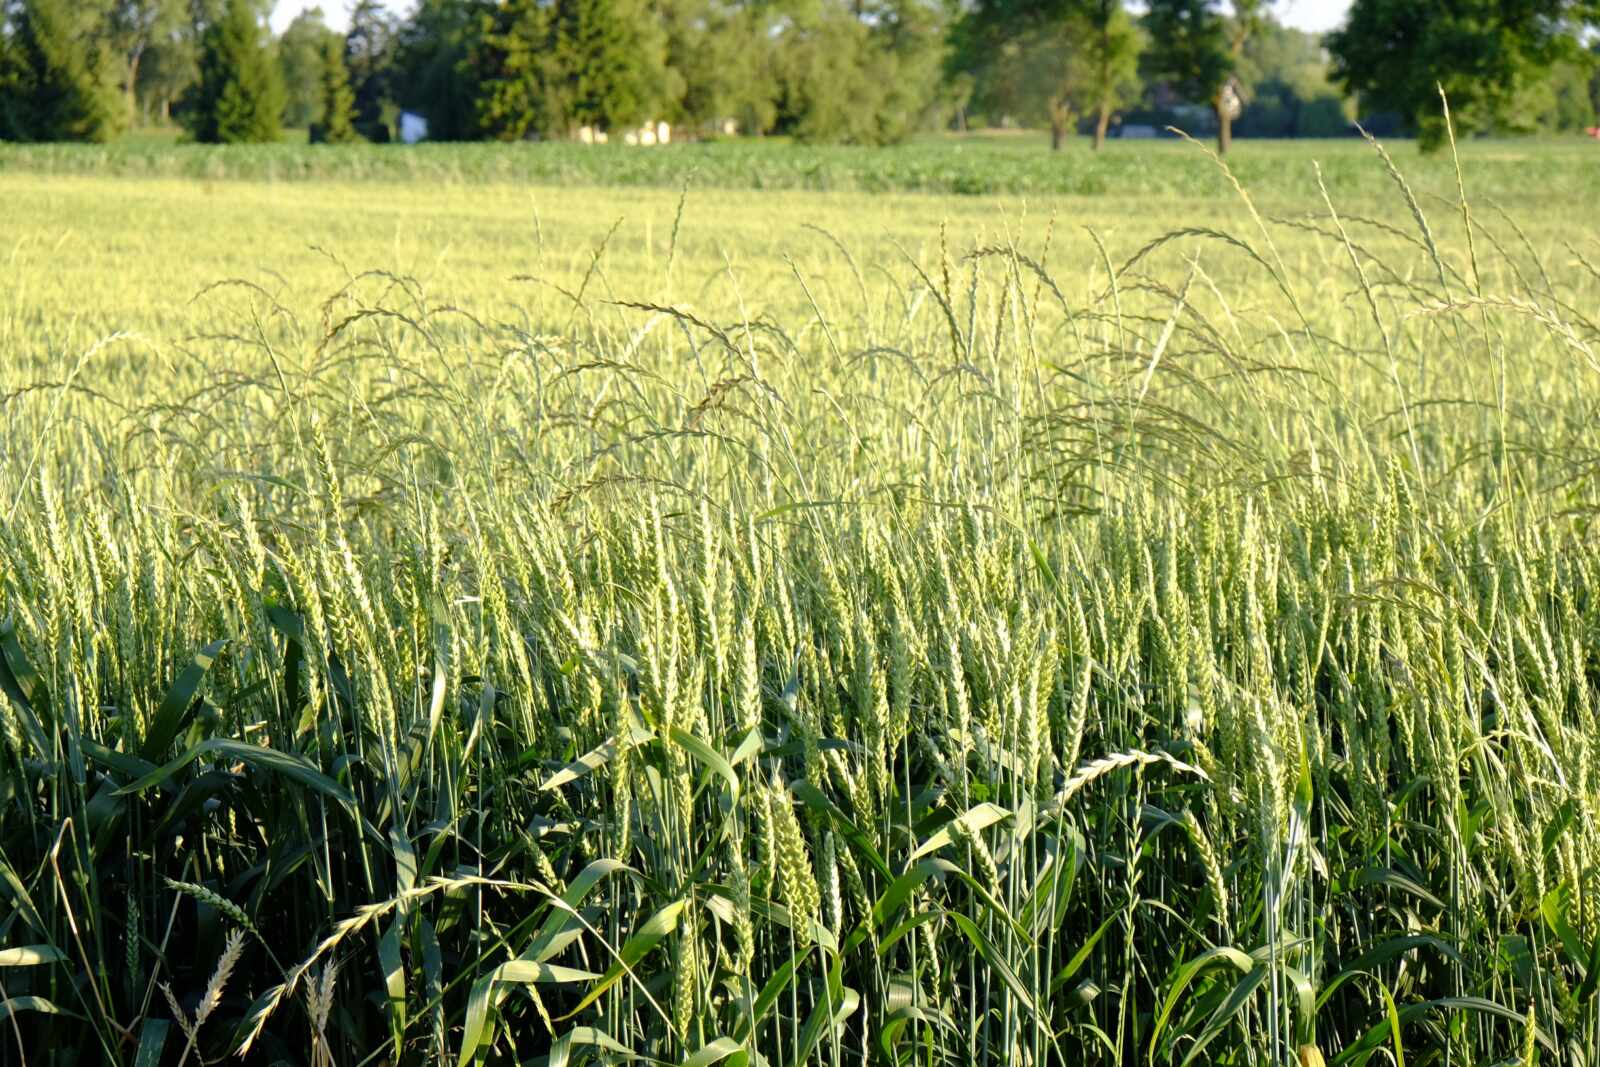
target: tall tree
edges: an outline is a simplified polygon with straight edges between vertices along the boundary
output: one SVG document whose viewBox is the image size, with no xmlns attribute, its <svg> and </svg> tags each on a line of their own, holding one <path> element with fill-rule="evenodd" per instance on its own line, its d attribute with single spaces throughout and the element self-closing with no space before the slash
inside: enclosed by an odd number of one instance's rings
<svg viewBox="0 0 1600 1067">
<path fill-rule="evenodd" d="M 328 43 L 332 40 L 340 49 L 340 74 L 343 75 L 342 37 L 326 25 L 321 7 L 313 7 L 303 11 L 290 23 L 277 42 L 277 61 L 285 91 L 284 122 L 289 127 L 303 128 L 321 122 L 327 64 Z"/>
<path fill-rule="evenodd" d="M 115 0 L 109 15 L 108 24 L 112 39 L 125 64 L 122 80 L 126 98 L 126 107 L 130 122 L 138 113 L 138 86 L 143 59 L 151 47 L 182 29 L 187 12 L 184 0 Z"/>
<path fill-rule="evenodd" d="M 1246 45 L 1261 29 L 1271 0 L 1232 0 L 1233 13 L 1227 24 L 1229 77 L 1213 97 L 1213 107 L 1217 114 L 1219 151 L 1225 154 L 1231 146 L 1233 123 L 1244 103 L 1236 94 L 1239 80 L 1231 75 L 1239 68 Z"/>
<path fill-rule="evenodd" d="M 542 131 L 567 127 L 571 113 L 563 79 L 565 59 L 560 53 L 552 13 L 541 0 L 505 0 L 483 16 L 481 32 L 473 45 L 469 64 L 476 76 L 477 86 L 472 122 L 475 135 L 498 140 L 517 140 Z"/>
<path fill-rule="evenodd" d="M 603 129 L 619 129 L 653 119 L 671 105 L 667 67 L 665 33 L 648 6 L 639 0 L 558 0 L 555 5 L 558 43 L 568 62 L 567 76 L 571 89 L 570 119 L 577 125 L 590 125 Z M 681 81 L 676 87 L 681 94 Z"/>
<path fill-rule="evenodd" d="M 774 121 L 773 87 L 765 76 L 768 41 L 761 29 L 761 15 L 749 5 L 712 0 L 668 0 L 655 6 L 667 37 L 667 67 L 681 84 L 681 92 L 673 94 L 676 106 L 667 110 L 666 116 L 676 124 L 694 128 L 713 127 L 730 120 L 747 130 L 760 133 Z"/>
<path fill-rule="evenodd" d="M 1235 74 L 1241 85 L 1247 102 L 1234 128 L 1236 133 L 1272 137 L 1337 136 L 1349 128 L 1343 101 L 1329 78 L 1329 64 L 1319 36 L 1286 26 L 1266 16 L 1244 46 Z"/>
<path fill-rule="evenodd" d="M 874 110 L 874 143 L 885 144 L 902 141 L 927 124 L 930 116 L 946 104 L 941 76 L 948 47 L 947 15 L 941 4 L 924 0 L 878 0 L 874 2 L 856 1 L 856 16 L 869 26 L 865 59 L 869 75 L 880 88 L 879 95 L 865 102 Z"/>
<path fill-rule="evenodd" d="M 334 144 L 355 142 L 361 139 L 354 126 L 354 96 L 345 66 L 343 43 L 337 34 L 329 34 L 324 40 L 320 79 L 320 98 L 318 104 L 319 119 L 312 128 L 314 141 Z"/>
<path fill-rule="evenodd" d="M 1597 114 L 1600 115 L 1600 41 L 1592 41 L 1587 47 L 1585 56 L 1590 72 L 1588 84 L 1590 101 Z"/>
<path fill-rule="evenodd" d="M 350 27 L 345 38 L 345 62 L 355 96 L 356 128 L 368 140 L 384 142 L 390 139 L 397 109 L 394 99 L 393 77 L 397 39 L 396 21 L 379 0 L 358 0 L 350 12 Z"/>
<path fill-rule="evenodd" d="M 1146 75 L 1167 82 L 1175 91 L 1192 101 L 1208 101 L 1218 115 L 1218 150 L 1226 153 L 1231 141 L 1231 121 L 1235 101 L 1230 94 L 1230 80 L 1234 67 L 1233 39 L 1215 0 L 1150 0 L 1144 22 L 1152 40 L 1146 55 Z"/>
<path fill-rule="evenodd" d="M 875 139 L 870 104 L 880 89 L 868 72 L 869 28 L 854 15 L 853 3 L 840 0 L 802 0 L 769 10 L 770 25 L 763 29 L 770 43 L 768 77 L 776 90 L 774 130 L 802 141 L 870 143 Z"/>
<path fill-rule="evenodd" d="M 395 95 L 398 105 L 427 117 L 430 139 L 461 140 L 476 136 L 475 107 L 481 81 L 475 64 L 486 22 L 492 23 L 496 4 L 491 0 L 423 0 L 398 29 L 395 66 Z"/>
<path fill-rule="evenodd" d="M 27 139 L 28 109 L 25 103 L 31 91 L 31 71 L 23 60 L 17 40 L 16 13 L 9 4 L 0 3 L 0 141 L 18 141 Z"/>
<path fill-rule="evenodd" d="M 4 92 L 0 97 L 0 135 L 19 140 L 106 141 L 121 130 L 126 114 L 120 102 L 120 65 L 107 33 L 110 12 L 101 5 L 64 0 L 21 0 L 8 6 L 9 18 L 4 49 Z"/>
<path fill-rule="evenodd" d="M 185 99 L 185 122 L 193 139 L 206 143 L 272 142 L 280 136 L 284 92 L 267 44 L 265 31 L 250 0 L 229 0 L 219 19 L 206 25 L 201 40 L 199 78 Z"/>
<path fill-rule="evenodd" d="M 1137 63 L 1141 41 L 1120 0 L 982 0 L 969 9 L 956 34 L 958 62 L 972 72 L 977 103 L 1029 121 L 1044 117 L 1050 124 L 1052 149 L 1060 149 L 1080 112 L 1095 115 L 1095 148 L 1101 147 L 1112 113 L 1138 92 Z"/>
<path fill-rule="evenodd" d="M 172 106 L 198 77 L 199 40 L 194 23 L 185 20 L 151 40 L 142 52 L 135 77 L 135 93 L 144 121 L 166 121 L 170 119 Z"/>
<path fill-rule="evenodd" d="M 1358 94 L 1364 107 L 1396 111 L 1417 131 L 1423 151 L 1436 149 L 1445 141 L 1445 127 L 1437 89 L 1441 85 L 1449 98 L 1451 117 L 1459 131 L 1495 128 L 1521 129 L 1531 125 L 1531 117 L 1522 105 L 1522 92 L 1557 60 L 1578 54 L 1577 24 L 1594 5 L 1561 0 L 1356 0 L 1343 27 L 1325 40 L 1334 62 L 1334 78 L 1350 93 Z"/>
<path fill-rule="evenodd" d="M 899 141 L 921 125 L 938 101 L 939 77 L 943 55 L 942 13 L 937 5 L 918 0 L 793 0 L 758 7 L 765 23 L 756 30 L 766 41 L 767 78 L 774 90 L 774 129 L 802 140 L 876 144 Z"/>
<path fill-rule="evenodd" d="M 1072 22 L 1081 29 L 1078 34 L 1082 59 L 1076 66 L 1084 75 L 1075 79 L 1075 88 L 1095 117 L 1093 146 L 1096 151 L 1103 147 L 1113 111 L 1134 99 L 1139 90 L 1138 64 L 1143 42 L 1120 0 L 1079 0 Z"/>
</svg>

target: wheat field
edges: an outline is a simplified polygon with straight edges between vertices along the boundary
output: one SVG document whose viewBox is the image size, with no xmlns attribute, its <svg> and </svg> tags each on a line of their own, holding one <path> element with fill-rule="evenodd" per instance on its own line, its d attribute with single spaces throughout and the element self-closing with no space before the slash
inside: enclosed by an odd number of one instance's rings
<svg viewBox="0 0 1600 1067">
<path fill-rule="evenodd" d="M 1295 189 L 1237 188 L 1214 162 L 1204 194 L 1015 198 L 679 188 L 621 189 L 0 173 L 0 1062 L 282 1063 L 1089 1064 L 1590 1064 L 1600 1038 L 1600 551 L 1599 270 L 1588 180 L 1569 171 L 1509 203 L 1473 200 L 1472 160 L 1407 181 L 1410 153 L 1337 146 L 1352 193 L 1297 151 Z"/>
</svg>

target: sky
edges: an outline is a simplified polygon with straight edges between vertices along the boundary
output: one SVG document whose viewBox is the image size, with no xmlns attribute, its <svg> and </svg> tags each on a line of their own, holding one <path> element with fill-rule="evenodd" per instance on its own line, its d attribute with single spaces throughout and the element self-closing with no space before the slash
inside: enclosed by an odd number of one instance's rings
<svg viewBox="0 0 1600 1067">
<path fill-rule="evenodd" d="M 1276 0 L 1272 7 L 1277 17 L 1287 25 L 1313 32 L 1320 32 L 1332 29 L 1341 22 L 1350 5 L 1350 0 Z M 307 8 L 318 6 L 322 7 L 328 24 L 341 31 L 347 27 L 348 0 L 278 0 L 271 19 L 273 30 L 281 33 L 298 13 Z M 405 11 L 409 6 L 408 0 L 386 0 L 387 6 L 396 11 Z"/>
</svg>

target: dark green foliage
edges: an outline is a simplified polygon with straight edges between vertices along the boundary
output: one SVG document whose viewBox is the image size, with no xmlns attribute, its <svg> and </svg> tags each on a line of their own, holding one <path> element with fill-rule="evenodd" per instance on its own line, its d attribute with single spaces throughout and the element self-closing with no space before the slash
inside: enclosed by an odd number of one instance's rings
<svg viewBox="0 0 1600 1067">
<path fill-rule="evenodd" d="M 1359 96 L 1364 110 L 1391 110 L 1405 117 L 1415 130 L 1425 151 L 1442 145 L 1447 134 L 1438 90 L 1444 88 L 1458 133 L 1492 129 L 1523 130 L 1536 126 L 1538 113 L 1526 94 L 1537 89 L 1556 60 L 1578 55 L 1573 25 L 1586 6 L 1563 0 L 1356 0 L 1345 25 L 1327 38 L 1336 78 L 1346 91 Z"/>
<path fill-rule="evenodd" d="M 535 0 L 508 0 L 484 18 L 484 27 L 468 62 L 478 80 L 473 119 L 474 132 L 479 136 L 499 140 L 517 140 L 537 132 L 565 127 L 570 101 L 564 96 L 554 23 L 549 10 Z"/>
<path fill-rule="evenodd" d="M 107 14 L 90 5 L 66 0 L 22 0 L 6 7 L 0 46 L 0 139 L 39 141 L 107 141 L 121 130 L 125 116 L 118 89 L 118 62 L 107 35 Z"/>
<path fill-rule="evenodd" d="M 331 40 L 340 51 L 339 62 L 342 71 L 342 37 L 327 27 L 321 8 L 311 8 L 298 15 L 278 39 L 277 58 L 285 91 L 284 124 L 290 127 L 307 127 L 322 120 L 323 114 L 328 47 Z M 344 81 L 348 89 L 347 76 Z"/>
<path fill-rule="evenodd" d="M 192 32 L 173 31 L 152 42 L 143 53 L 138 69 L 135 90 L 142 118 L 145 122 L 165 121 L 170 117 L 173 106 L 198 76 L 198 42 Z"/>
<path fill-rule="evenodd" d="M 1138 93 L 1137 63 L 1143 40 L 1119 0 L 987 0 L 974 5 L 957 26 L 955 60 L 974 75 L 973 104 L 993 117 L 1004 116 L 1051 126 L 1053 147 L 1060 147 L 1077 114 L 1093 115 L 1096 147 L 1101 145 L 1114 110 L 1132 101 Z"/>
<path fill-rule="evenodd" d="M 650 10 L 641 0 L 557 0 L 554 6 L 556 14 L 556 42 L 563 59 L 565 79 L 570 90 L 567 120 L 572 125 L 587 125 L 602 129 L 620 129 L 655 119 L 663 107 L 670 105 L 665 36 Z"/>
<path fill-rule="evenodd" d="M 4 9 L 0 7 L 0 140 L 21 140 L 26 138 L 26 120 L 25 95 L 32 76 L 13 40 L 13 30 Z"/>
<path fill-rule="evenodd" d="M 617 131 L 656 118 L 673 103 L 668 91 L 677 87 L 666 71 L 666 37 L 649 11 L 630 0 L 564 0 L 548 5 L 535 0 L 510 0 L 485 19 L 485 29 L 473 62 L 480 79 L 475 120 L 480 134 L 505 141 L 531 135 L 564 136 L 581 126 Z"/>
<path fill-rule="evenodd" d="M 199 78 L 185 100 L 185 123 L 193 139 L 205 143 L 245 143 L 275 141 L 281 134 L 280 118 L 283 107 L 283 90 L 278 71 L 267 48 L 262 27 L 248 0 L 231 0 L 219 20 L 206 26 L 201 41 Z"/>
<path fill-rule="evenodd" d="M 1137 105 L 1129 120 L 1215 131 L 1226 152 L 1236 117 L 1241 134 L 1260 137 L 1332 136 L 1346 131 L 1345 98 L 1359 96 L 1367 118 L 1395 134 L 1414 128 L 1430 146 L 1443 135 L 1434 81 L 1444 81 L 1463 131 L 1575 131 L 1594 123 L 1600 92 L 1590 52 L 1579 47 L 1600 6 L 1585 0 L 1360 0 L 1347 27 L 1328 38 L 1338 59 L 1332 68 L 1319 38 L 1273 22 L 1274 0 L 832 0 L 418 0 L 403 18 L 382 0 L 356 0 L 342 44 L 357 134 L 379 143 L 392 138 L 401 107 L 426 116 L 434 140 L 561 138 L 585 127 L 620 132 L 646 121 L 669 120 L 683 140 L 714 133 L 776 134 L 811 143 L 887 144 L 939 126 L 983 123 L 1049 128 L 1056 148 L 1075 130 L 1093 131 L 1098 149 L 1118 112 Z M 199 103 L 201 37 L 230 18 L 231 0 L 0 0 L 0 137 L 107 139 L 131 117 L 162 122 L 185 92 Z M 317 123 L 325 97 L 322 12 L 314 7 L 295 18 L 276 45 L 273 62 L 283 85 L 283 121 L 296 128 Z M 271 11 L 272 0 L 243 0 L 259 22 Z"/>
<path fill-rule="evenodd" d="M 1213 105 L 1235 66 L 1225 22 L 1213 0 L 1151 0 L 1144 22 L 1152 43 L 1145 55 L 1146 78 L 1163 83 L 1185 100 Z"/>
<path fill-rule="evenodd" d="M 769 128 L 775 119 L 774 88 L 767 76 L 768 42 L 761 30 L 764 24 L 759 12 L 746 5 L 715 0 L 673 0 L 655 6 L 666 37 L 669 75 L 679 83 L 677 92 L 668 92 L 673 104 L 662 112 L 676 126 L 687 126 L 690 130 L 719 128 L 723 122 L 731 120 L 742 130 L 760 132 Z"/>
<path fill-rule="evenodd" d="M 1284 26 L 1271 19 L 1263 19 L 1244 44 L 1236 74 L 1243 87 L 1244 107 L 1234 131 L 1243 136 L 1276 137 L 1327 137 L 1349 133 L 1349 121 L 1343 110 L 1343 102 L 1329 76 L 1329 65 L 1317 36 Z"/>
<path fill-rule="evenodd" d="M 774 130 L 804 141 L 832 141 L 862 144 L 881 144 L 901 141 L 919 128 L 937 102 L 943 44 L 927 27 L 938 25 L 938 9 L 919 1 L 865 4 L 833 0 L 802 0 L 772 8 L 766 38 L 770 42 L 771 80 L 775 90 Z"/>
<path fill-rule="evenodd" d="M 391 140 L 398 109 L 394 99 L 395 57 L 398 42 L 396 22 L 385 7 L 376 0 L 359 0 L 350 13 L 350 28 L 345 38 L 344 57 L 355 99 L 355 122 L 357 131 L 366 139 L 380 143 Z"/>
<path fill-rule="evenodd" d="M 344 63 L 342 42 L 335 35 L 324 41 L 318 105 L 321 120 L 311 128 L 313 140 L 323 143 L 348 143 L 361 140 L 354 126 L 354 96 Z"/>
<path fill-rule="evenodd" d="M 496 6 L 491 0 L 424 0 L 399 29 L 396 57 L 396 99 L 399 106 L 427 117 L 430 140 L 467 140 L 477 135 L 476 106 L 480 78 L 475 64 L 485 28 Z"/>
</svg>

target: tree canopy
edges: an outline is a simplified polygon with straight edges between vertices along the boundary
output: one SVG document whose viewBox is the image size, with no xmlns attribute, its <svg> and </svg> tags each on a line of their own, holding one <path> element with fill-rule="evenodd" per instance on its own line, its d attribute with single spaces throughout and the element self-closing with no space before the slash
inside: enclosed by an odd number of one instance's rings
<svg viewBox="0 0 1600 1067">
<path fill-rule="evenodd" d="M 1055 148 L 1084 133 L 1098 149 L 1123 121 L 1147 132 L 1170 126 L 1215 136 L 1224 152 L 1233 136 L 1347 136 L 1358 113 L 1387 135 L 1416 132 L 1425 148 L 1438 145 L 1444 129 L 1437 86 L 1446 89 L 1460 133 L 1582 129 L 1594 123 L 1600 95 L 1593 44 L 1600 0 L 1356 0 L 1344 27 L 1323 37 L 1278 22 L 1274 0 L 445 0 L 412 0 L 403 13 L 382 0 L 329 0 L 296 16 L 274 42 L 263 27 L 274 0 L 0 0 L 0 139 L 107 140 L 130 123 L 181 120 L 198 138 L 275 136 L 273 121 L 330 140 L 344 139 L 344 97 L 354 135 L 377 142 L 394 137 L 401 108 L 424 115 L 433 139 L 548 139 L 669 121 L 682 136 L 771 135 L 812 142 L 885 145 L 928 130 L 982 125 L 1048 128 Z M 327 4 L 347 5 L 344 31 L 328 28 Z"/>
<path fill-rule="evenodd" d="M 273 141 L 280 137 L 284 93 L 278 71 L 268 50 L 263 27 L 250 0 L 230 0 L 217 18 L 206 26 L 202 35 L 198 79 L 185 99 L 185 121 L 192 137 L 199 142 L 230 143 Z"/>
<path fill-rule="evenodd" d="M 119 96 L 119 66 L 110 35 L 112 9 L 108 6 L 71 0 L 21 0 L 5 7 L 0 37 L 0 136 L 17 140 L 108 140 L 120 131 L 126 119 Z"/>
<path fill-rule="evenodd" d="M 1534 101 L 1550 71 L 1558 62 L 1579 62 L 1578 27 L 1595 16 L 1594 5 L 1566 0 L 1355 0 L 1345 25 L 1327 38 L 1337 81 L 1368 108 L 1395 111 L 1416 131 L 1424 147 L 1438 147 L 1446 132 L 1439 100 L 1441 86 L 1449 100 L 1451 116 L 1459 133 L 1485 129 L 1523 130 L 1534 127 L 1537 113 Z"/>
</svg>

